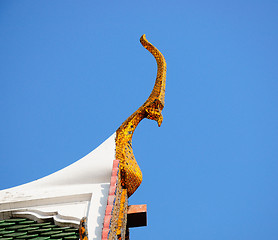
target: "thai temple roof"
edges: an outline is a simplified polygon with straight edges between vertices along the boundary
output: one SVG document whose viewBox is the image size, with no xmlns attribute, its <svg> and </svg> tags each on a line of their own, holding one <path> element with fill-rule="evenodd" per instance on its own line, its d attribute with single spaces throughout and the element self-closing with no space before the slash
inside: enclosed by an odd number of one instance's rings
<svg viewBox="0 0 278 240">
<path fill-rule="evenodd" d="M 88 227 L 88 231 L 91 236 L 96 237 L 101 234 L 102 228 L 98 222 L 103 222 L 110 183 L 113 161 L 115 158 L 115 134 L 114 134 L 93 151 L 81 159 L 65 168 L 48 176 L 32 182 L 12 188 L 0 191 L 0 220 L 2 215 L 5 220 L 5 213 L 7 217 L 14 216 L 21 216 L 36 220 L 43 219 L 51 219 L 60 226 L 70 226 L 79 228 L 80 222 L 83 217 L 87 215 L 88 221 L 88 226 L 94 226 L 93 228 Z"/>
<path fill-rule="evenodd" d="M 142 45 L 154 56 L 157 62 L 157 76 L 154 87 L 149 97 L 143 105 L 136 111 L 105 141 L 101 145 L 84 157 L 61 170 L 50 175 L 29 183 L 0 191 L 0 239 L 88 239 L 92 240 L 109 239 L 129 239 L 129 228 L 147 225 L 146 212 L 146 205 L 128 206 L 128 199 L 142 183 L 142 173 L 133 153 L 132 146 L 132 137 L 135 130 L 140 121 L 145 118 L 157 121 L 159 127 L 163 119 L 161 112 L 164 107 L 164 102 L 166 75 L 166 63 L 163 56 L 143 35 L 140 40 Z"/>
</svg>

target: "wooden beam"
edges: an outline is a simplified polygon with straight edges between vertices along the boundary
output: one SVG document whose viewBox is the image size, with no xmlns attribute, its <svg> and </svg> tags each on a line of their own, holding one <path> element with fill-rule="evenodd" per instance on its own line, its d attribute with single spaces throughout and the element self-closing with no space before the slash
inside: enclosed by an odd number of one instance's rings
<svg viewBox="0 0 278 240">
<path fill-rule="evenodd" d="M 132 205 L 128 206 L 127 219 L 127 226 L 128 228 L 132 227 L 136 227 L 147 226 L 147 205 L 145 204 L 141 205 Z"/>
</svg>

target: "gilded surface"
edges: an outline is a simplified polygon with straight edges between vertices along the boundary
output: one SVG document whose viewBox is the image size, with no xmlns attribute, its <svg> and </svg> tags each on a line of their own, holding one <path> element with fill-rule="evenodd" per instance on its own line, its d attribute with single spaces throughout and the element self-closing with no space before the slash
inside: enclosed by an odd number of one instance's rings
<svg viewBox="0 0 278 240">
<path fill-rule="evenodd" d="M 87 224 L 87 218 L 85 217 L 83 217 L 80 222 L 79 231 L 79 236 L 80 240 L 88 240 Z"/>
<path fill-rule="evenodd" d="M 144 104 L 135 112 L 118 128 L 116 138 L 116 159 L 120 160 L 121 185 L 125 189 L 127 189 L 127 195 L 128 197 L 132 195 L 140 185 L 142 181 L 142 173 L 134 157 L 132 146 L 132 137 L 135 130 L 140 121 L 145 118 L 151 119 L 157 121 L 159 127 L 163 121 L 162 110 L 164 107 L 165 88 L 166 82 L 166 63 L 164 58 L 157 48 L 147 41 L 147 40 L 144 34 L 140 39 L 141 44 L 155 57 L 157 64 L 157 75 L 154 87 L 150 95 Z"/>
<path fill-rule="evenodd" d="M 113 206 L 112 215 L 109 228 L 110 229 L 107 240 L 124 239 L 126 230 L 127 220 L 127 208 L 128 204 L 127 189 L 123 189 L 120 183 L 121 179 L 120 172 L 118 174 L 118 181 L 115 196 L 115 200 Z"/>
<path fill-rule="evenodd" d="M 123 190 L 120 201 L 120 208 L 118 220 L 118 225 L 117 234 L 119 239 L 123 239 L 125 238 L 126 227 L 127 223 L 127 205 L 128 201 L 127 200 L 127 196 L 126 189 L 123 189 Z M 120 235 L 120 238 L 119 237 Z"/>
</svg>

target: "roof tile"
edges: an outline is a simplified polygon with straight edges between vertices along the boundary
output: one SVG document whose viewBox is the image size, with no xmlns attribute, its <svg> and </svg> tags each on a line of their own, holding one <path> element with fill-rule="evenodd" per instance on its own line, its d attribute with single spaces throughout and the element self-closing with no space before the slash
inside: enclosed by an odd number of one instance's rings
<svg viewBox="0 0 278 240">
<path fill-rule="evenodd" d="M 23 218 L 10 218 L 12 219 L 0 220 L 0 239 L 3 240 L 27 239 L 30 240 L 45 240 L 49 239 L 49 240 L 53 239 L 58 240 L 78 240 L 79 238 L 78 229 L 71 227 L 61 227 L 56 225 L 51 222 L 37 223 L 36 221 L 30 220 Z"/>
</svg>

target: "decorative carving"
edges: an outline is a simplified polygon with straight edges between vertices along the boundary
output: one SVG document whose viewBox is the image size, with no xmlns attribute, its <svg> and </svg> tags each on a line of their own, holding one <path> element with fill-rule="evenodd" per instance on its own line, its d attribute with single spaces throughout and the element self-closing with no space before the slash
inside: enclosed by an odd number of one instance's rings
<svg viewBox="0 0 278 240">
<path fill-rule="evenodd" d="M 144 104 L 125 121 L 116 131 L 116 159 L 120 161 L 119 167 L 120 169 L 120 177 L 119 177 L 122 190 L 122 193 L 120 202 L 118 219 L 117 224 L 117 231 L 118 239 L 125 239 L 127 215 L 127 198 L 131 196 L 141 184 L 142 180 L 142 173 L 134 157 L 132 146 L 132 137 L 135 130 L 140 121 L 146 118 L 157 121 L 159 128 L 163 120 L 163 117 L 161 113 L 164 105 L 166 78 L 166 63 L 164 58 L 157 48 L 147 41 L 147 40 L 144 34 L 140 39 L 141 44 L 155 57 L 157 64 L 157 75 L 154 87 L 150 95 Z"/>
<path fill-rule="evenodd" d="M 87 218 L 85 217 L 83 217 L 80 222 L 79 230 L 79 234 L 80 240 L 88 240 L 87 224 Z"/>
<path fill-rule="evenodd" d="M 80 219 L 75 217 L 62 215 L 59 211 L 43 211 L 32 208 L 33 209 L 27 209 L 29 208 L 23 209 L 24 208 L 16 210 L 10 211 L 4 211 L 0 213 L 0 219 L 4 219 L 8 216 L 11 217 L 26 218 L 34 220 L 40 222 L 42 222 L 46 220 L 51 220 L 57 225 L 62 227 L 63 226 L 70 226 L 76 228 L 80 227 L 79 226 Z"/>
<path fill-rule="evenodd" d="M 112 240 L 116 239 L 120 240 L 129 239 L 129 231 L 127 225 L 128 197 L 133 194 L 142 182 L 142 173 L 134 157 L 132 147 L 132 137 L 135 130 L 140 121 L 145 118 L 151 119 L 157 121 L 159 127 L 161 125 L 163 118 L 161 112 L 164 106 L 165 87 L 166 75 L 166 63 L 163 56 L 152 44 L 148 42 L 144 34 L 140 39 L 141 44 L 155 57 L 158 67 L 157 72 L 157 76 L 154 87 L 147 101 L 122 124 L 116 131 L 116 158 L 115 162 L 120 162 L 115 167 L 117 174 L 116 187 L 114 191 L 114 186 L 110 186 L 113 190 L 112 198 L 108 200 L 108 204 L 106 210 L 106 214 L 105 218 L 109 223 L 104 222 L 104 227 L 102 237 L 102 239 Z M 108 206 L 112 205 L 112 210 L 109 210 Z M 114 176 L 112 171 L 111 183 L 113 175 Z"/>
<path fill-rule="evenodd" d="M 146 118 L 157 121 L 159 127 L 163 121 L 163 117 L 161 113 L 164 106 L 165 89 L 166 81 L 166 63 L 164 58 L 160 51 L 151 44 L 147 40 L 144 34 L 140 39 L 141 44 L 155 57 L 157 64 L 157 75 L 154 87 L 150 95 L 144 104 L 136 111 L 117 129 L 116 134 L 116 159 L 120 160 L 121 185 L 125 189 L 127 189 L 127 195 L 128 197 L 132 195 L 140 185 L 142 181 L 142 173 L 134 157 L 132 146 L 132 137 L 135 130 L 137 126 L 142 119 Z"/>
</svg>

